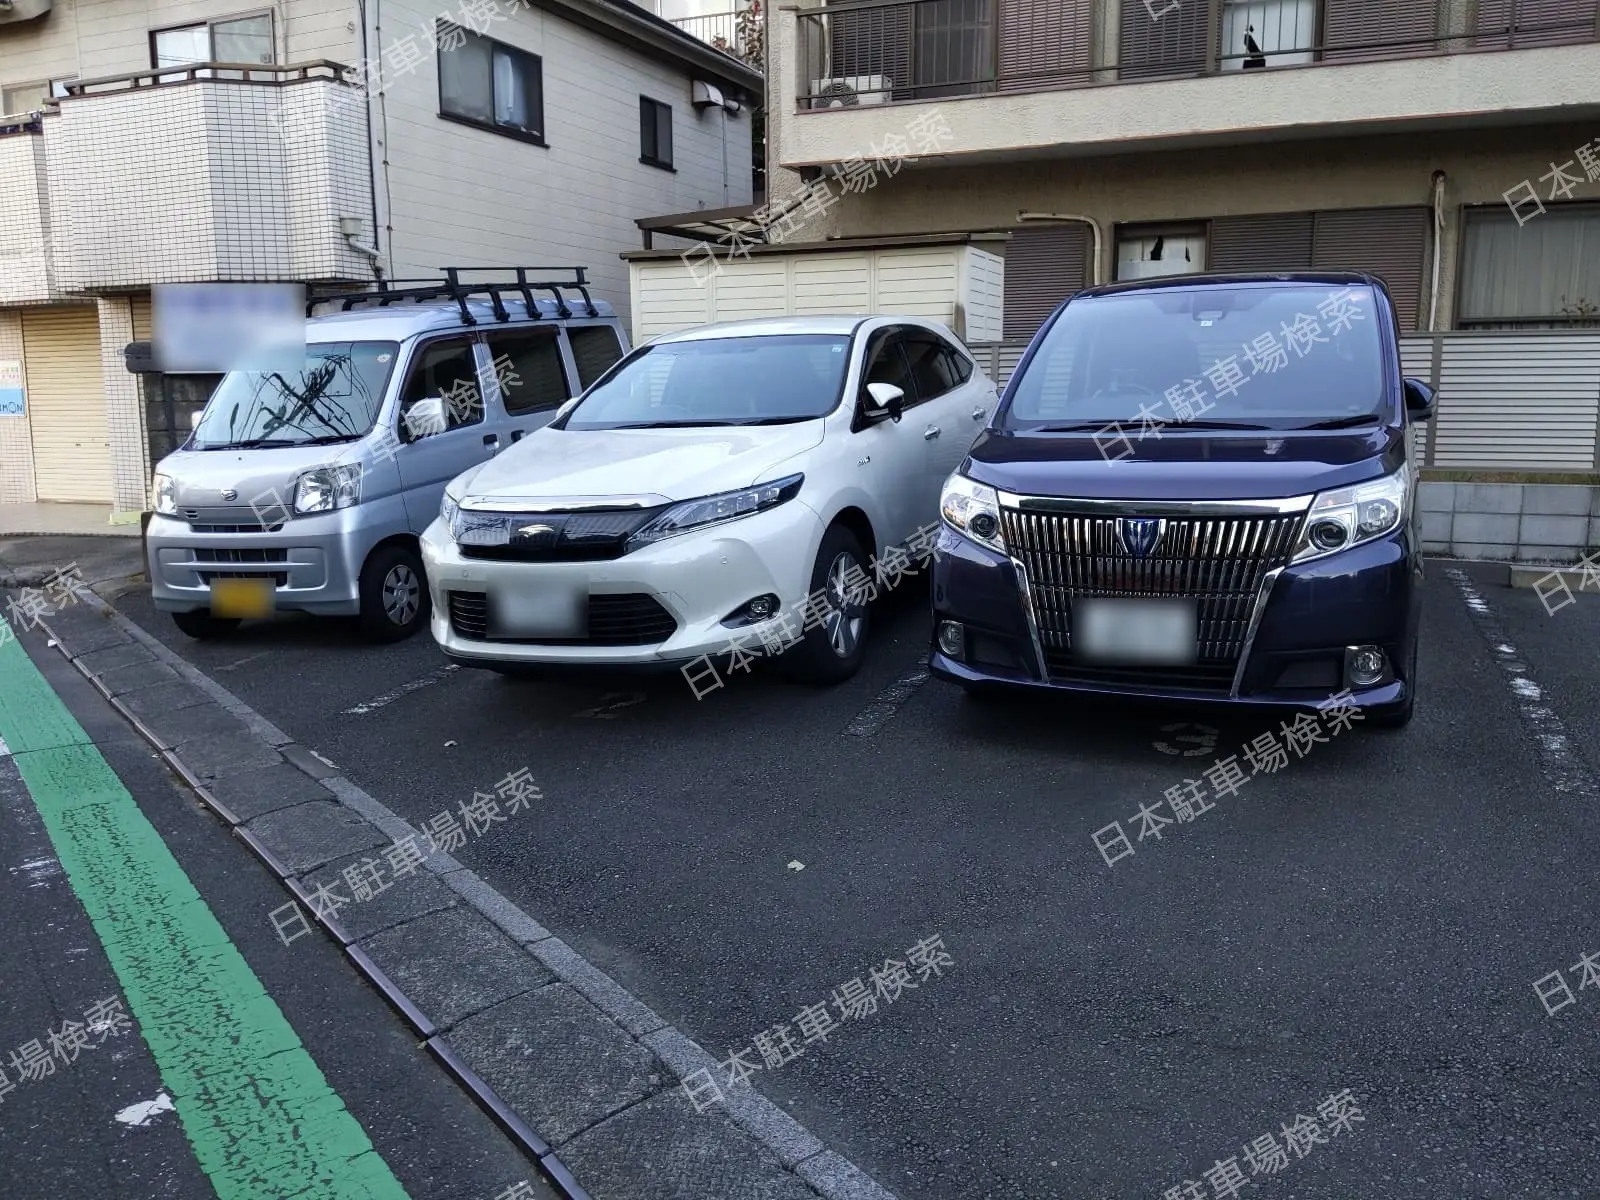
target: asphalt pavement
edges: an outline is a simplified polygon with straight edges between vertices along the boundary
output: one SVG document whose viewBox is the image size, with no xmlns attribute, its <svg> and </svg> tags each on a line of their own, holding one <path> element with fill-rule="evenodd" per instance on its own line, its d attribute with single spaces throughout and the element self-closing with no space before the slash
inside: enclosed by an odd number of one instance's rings
<svg viewBox="0 0 1600 1200">
<path fill-rule="evenodd" d="M 1585 840 L 1594 816 L 1600 595 L 1583 595 L 1552 615 L 1533 593 L 1433 563 L 1426 583 L 1418 717 L 1405 732 L 1325 732 L 1186 821 L 1138 816 L 1266 734 L 1289 746 L 1281 715 L 1037 700 L 981 704 L 925 675 L 926 595 L 913 589 L 886 605 L 866 668 L 849 684 L 821 691 L 741 672 L 698 699 L 683 678 L 551 686 L 450 668 L 425 635 L 396 647 L 363 646 L 347 623 L 284 619 L 211 644 L 188 641 L 135 590 L 117 600 L 121 611 L 417 828 L 524 768 L 539 787 L 537 806 L 453 851 L 460 862 L 886 1188 L 906 1198 L 1204 1196 L 1473 1198 L 1594 1196 L 1600 1157 L 1600 979 L 1581 965 L 1599 946 L 1595 859 Z M 1117 830 L 1131 852 L 1101 848 Z"/>
</svg>

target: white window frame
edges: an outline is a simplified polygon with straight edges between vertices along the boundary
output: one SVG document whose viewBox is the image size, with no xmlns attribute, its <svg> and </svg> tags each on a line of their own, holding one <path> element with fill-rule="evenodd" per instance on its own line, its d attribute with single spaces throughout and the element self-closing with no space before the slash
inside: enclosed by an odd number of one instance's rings
<svg viewBox="0 0 1600 1200">
<path fill-rule="evenodd" d="M 1318 0 L 1222 0 L 1219 65 L 1223 71 L 1235 71 L 1311 63 L 1315 61 L 1320 13 Z M 1248 57 L 1244 39 L 1247 26 L 1261 52 L 1260 58 Z"/>
<path fill-rule="evenodd" d="M 1199 274 L 1206 270 L 1208 251 L 1207 235 L 1204 229 L 1187 223 L 1167 228 L 1156 226 L 1139 226 L 1117 231 L 1115 239 L 1115 277 L 1117 281 Z M 1159 239 L 1163 257 L 1158 261 L 1149 257 Z M 1181 248 L 1187 257 L 1176 253 Z"/>
</svg>

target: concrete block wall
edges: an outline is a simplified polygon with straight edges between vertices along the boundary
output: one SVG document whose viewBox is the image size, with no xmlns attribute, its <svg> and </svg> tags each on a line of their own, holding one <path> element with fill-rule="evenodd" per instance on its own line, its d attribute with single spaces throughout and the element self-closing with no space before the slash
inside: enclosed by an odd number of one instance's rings
<svg viewBox="0 0 1600 1200">
<path fill-rule="evenodd" d="M 1578 485 L 1423 482 L 1419 485 L 1418 498 L 1424 546 L 1426 552 L 1468 559 L 1559 565 L 1577 563 L 1591 548 L 1600 546 L 1600 488 Z"/>
</svg>

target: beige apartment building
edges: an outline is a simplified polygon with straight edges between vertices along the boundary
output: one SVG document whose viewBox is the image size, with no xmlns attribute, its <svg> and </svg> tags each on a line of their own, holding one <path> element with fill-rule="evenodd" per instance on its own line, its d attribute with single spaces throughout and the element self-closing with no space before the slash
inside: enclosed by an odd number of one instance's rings
<svg viewBox="0 0 1600 1200">
<path fill-rule="evenodd" d="M 769 9 L 769 175 L 774 198 L 842 170 L 855 176 L 851 189 L 799 235 L 805 240 L 955 232 L 1005 231 L 1005 338 L 1026 340 L 1058 301 L 1091 283 L 1205 270 L 1341 267 L 1373 269 L 1393 290 L 1406 332 L 1591 329 L 1600 310 L 1600 57 L 1595 0 L 844 0 L 833 5 L 789 4 Z M 908 147 L 908 131 L 940 131 L 939 148 L 864 185 L 863 165 Z"/>
<path fill-rule="evenodd" d="M 751 203 L 751 104 L 761 99 L 761 75 L 644 9 L 597 0 L 392 0 L 380 6 L 352 0 L 13 0 L 0 6 L 0 402 L 0 504 L 79 501 L 134 520 L 145 505 L 152 462 L 186 435 L 189 414 L 218 377 L 151 374 L 128 348 L 152 339 L 152 286 L 188 282 L 290 282 L 359 289 L 381 278 L 438 277 L 443 266 L 586 265 L 594 292 L 627 319 L 628 271 L 617 255 L 637 242 L 636 218 Z"/>
</svg>

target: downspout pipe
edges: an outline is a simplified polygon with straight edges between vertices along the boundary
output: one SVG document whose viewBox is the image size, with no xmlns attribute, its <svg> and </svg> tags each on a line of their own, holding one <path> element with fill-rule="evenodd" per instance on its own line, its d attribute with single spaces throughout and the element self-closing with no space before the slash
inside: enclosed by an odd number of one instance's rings
<svg viewBox="0 0 1600 1200">
<path fill-rule="evenodd" d="M 1428 328 L 1430 332 L 1437 330 L 1437 314 L 1439 301 L 1441 265 L 1444 235 L 1446 224 L 1445 199 L 1446 174 L 1443 170 L 1435 170 L 1432 176 L 1433 201 L 1432 206 L 1433 226 L 1433 248 Z"/>
<path fill-rule="evenodd" d="M 1093 259 L 1090 275 L 1091 287 L 1101 283 L 1103 237 L 1100 225 L 1094 218 L 1078 214 L 1050 213 L 1023 211 L 1018 213 L 1018 223 L 1043 222 L 1076 222 L 1088 225 L 1092 231 L 1093 243 Z"/>
</svg>

